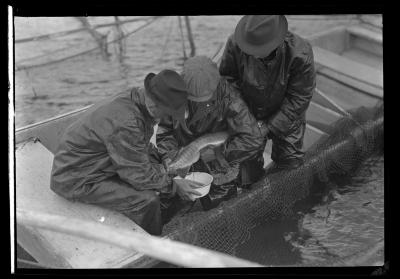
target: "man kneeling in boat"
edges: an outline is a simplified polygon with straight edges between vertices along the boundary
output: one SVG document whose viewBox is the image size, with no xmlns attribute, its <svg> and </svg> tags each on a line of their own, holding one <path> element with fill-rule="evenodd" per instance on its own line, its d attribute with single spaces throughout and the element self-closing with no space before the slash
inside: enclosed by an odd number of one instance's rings
<svg viewBox="0 0 400 279">
<path fill-rule="evenodd" d="M 183 199 L 192 199 L 192 195 L 200 194 L 192 188 L 198 186 L 195 182 L 183 179 L 174 181 L 162 163 L 155 147 L 150 141 L 154 131 L 152 127 L 164 117 L 171 117 L 184 125 L 184 114 L 187 104 L 187 90 L 184 82 L 179 74 L 171 70 L 163 70 L 157 75 L 152 73 L 148 74 L 145 80 L 145 88 L 134 88 L 129 92 L 120 93 L 90 108 L 86 114 L 67 128 L 55 153 L 51 177 L 51 189 L 58 194 L 70 200 L 93 204 L 121 212 L 150 233 L 158 235 L 162 233 L 162 227 L 160 198 L 170 199 L 176 193 Z"/>
<path fill-rule="evenodd" d="M 186 117 L 186 124 L 189 132 L 181 127 L 174 128 L 171 119 L 164 118 L 158 126 L 157 137 L 157 146 L 162 158 L 166 164 L 175 157 L 180 147 L 185 146 L 197 138 L 205 134 L 223 131 L 228 131 L 230 136 L 217 152 L 216 155 L 221 154 L 219 162 L 215 160 L 214 152 L 209 149 L 202 152 L 201 159 L 192 166 L 192 171 L 223 172 L 229 167 L 233 167 L 250 158 L 262 156 L 264 145 L 264 136 L 257 124 L 256 120 L 249 111 L 245 102 L 241 99 L 240 92 L 231 85 L 225 78 L 221 78 L 216 64 L 210 59 L 204 56 L 198 56 L 188 59 L 184 64 L 182 75 L 188 89 L 188 113 Z M 200 198 L 203 208 L 208 209 L 215 207 L 221 202 L 237 194 L 237 185 L 242 183 L 234 177 L 232 181 L 217 186 L 214 182 L 207 196 Z"/>
</svg>

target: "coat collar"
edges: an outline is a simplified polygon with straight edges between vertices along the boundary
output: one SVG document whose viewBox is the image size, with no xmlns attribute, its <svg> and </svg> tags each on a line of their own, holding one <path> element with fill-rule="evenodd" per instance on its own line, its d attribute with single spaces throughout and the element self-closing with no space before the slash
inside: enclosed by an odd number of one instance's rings
<svg viewBox="0 0 400 279">
<path fill-rule="evenodd" d="M 153 126 L 157 124 L 155 120 L 150 114 L 147 109 L 145 103 L 145 89 L 143 88 L 133 88 L 131 92 L 131 98 L 132 100 L 136 105 L 139 110 L 143 116 L 146 122 L 151 123 Z"/>
</svg>

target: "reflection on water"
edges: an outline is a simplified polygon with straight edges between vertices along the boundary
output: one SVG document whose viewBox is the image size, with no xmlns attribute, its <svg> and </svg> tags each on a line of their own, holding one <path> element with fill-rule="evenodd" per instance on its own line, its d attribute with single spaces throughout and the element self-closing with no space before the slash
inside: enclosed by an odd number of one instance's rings
<svg viewBox="0 0 400 279">
<path fill-rule="evenodd" d="M 337 265 L 346 260 L 351 260 L 359 255 L 363 255 L 365 250 L 376 245 L 378 241 L 384 238 L 384 183 L 383 179 L 384 159 L 382 155 L 377 155 L 371 157 L 363 163 L 358 172 L 352 177 L 347 180 L 345 185 L 337 185 L 329 190 L 328 194 L 322 196 L 315 196 L 305 200 L 295 219 L 270 221 L 253 229 L 249 240 L 237 248 L 236 256 L 255 261 L 267 265 Z M 360 263 L 367 265 L 383 265 L 383 249 L 381 249 L 373 256 L 368 258 L 365 263 Z M 314 204 L 311 209 L 306 205 Z"/>
<path fill-rule="evenodd" d="M 117 44 L 109 45 L 108 50 L 111 54 L 108 60 L 103 59 L 99 51 L 94 51 L 71 59 L 41 67 L 15 71 L 15 108 L 16 114 L 15 123 L 17 128 L 92 104 L 106 97 L 123 91 L 133 86 L 142 86 L 144 78 L 148 72 L 158 72 L 166 68 L 172 69 L 177 71 L 181 70 L 183 51 L 181 37 L 176 16 L 167 16 L 161 18 L 125 39 L 123 55 L 119 56 L 120 50 Z M 34 65 L 67 57 L 96 47 L 96 43 L 87 32 L 80 32 L 45 40 L 41 40 L 15 44 L 15 65 L 23 64 Z M 220 46 L 224 44 L 229 36 L 233 32 L 240 16 L 190 16 L 193 37 L 196 47 L 196 54 L 212 57 Z M 15 17 L 14 21 L 15 25 L 15 39 L 19 39 L 74 29 L 81 27 L 79 22 L 72 17 L 34 18 Z M 290 29 L 305 37 L 326 29 L 350 23 L 353 16 L 334 16 L 320 20 L 305 20 L 288 18 Z M 112 22 L 115 17 L 89 17 L 90 24 L 99 24 Z M 132 22 L 122 26 L 125 33 L 131 32 L 143 24 L 143 22 Z M 104 34 L 110 31 L 110 39 L 116 37 L 115 28 L 107 28 L 97 29 Z M 186 39 L 185 43 L 186 53 L 190 53 L 189 44 Z M 136 18 L 134 17 L 120 17 L 121 20 Z"/>
<path fill-rule="evenodd" d="M 106 97 L 123 91 L 134 86 L 142 86 L 144 77 L 150 72 L 158 72 L 166 68 L 180 71 L 182 62 L 182 47 L 177 18 L 172 16 L 159 19 L 131 36 L 126 37 L 123 56 L 119 55 L 119 45 L 109 45 L 109 52 L 113 55 L 105 61 L 98 51 L 90 53 L 47 66 L 22 70 L 15 72 L 15 81 L 16 127 L 20 127 L 94 103 Z M 225 42 L 230 33 L 232 33 L 239 16 L 202 16 L 192 18 L 191 22 L 198 55 L 212 56 L 220 44 Z M 59 49 L 65 49 L 52 59 L 58 59 L 95 47 L 95 43 L 87 33 L 82 32 L 54 40 L 40 41 L 15 45 L 16 57 L 16 65 L 25 57 L 33 57 L 39 54 L 49 55 L 49 52 Z M 50 33 L 55 31 L 72 29 L 80 27 L 73 18 L 31 19 L 16 18 L 16 38 L 23 38 L 34 35 Z M 135 29 L 142 24 L 136 22 L 123 25 L 124 30 L 128 32 Z M 109 22 L 110 18 L 92 18 L 93 23 Z M 29 61 L 36 64 L 43 62 L 45 58 Z M 186 40 L 186 48 L 188 53 L 189 46 Z M 166 33 L 168 27 L 172 28 L 170 32 Z M 105 29 L 99 31 L 105 34 Z M 43 24 L 47 21 L 49 25 Z M 29 26 L 34 25 L 36 29 Z M 28 60 L 23 63 L 28 64 Z"/>
</svg>

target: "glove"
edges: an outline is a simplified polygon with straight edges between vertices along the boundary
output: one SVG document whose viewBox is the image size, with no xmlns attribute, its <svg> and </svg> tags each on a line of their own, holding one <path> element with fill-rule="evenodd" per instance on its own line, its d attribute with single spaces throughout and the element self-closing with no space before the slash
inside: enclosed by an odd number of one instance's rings
<svg viewBox="0 0 400 279">
<path fill-rule="evenodd" d="M 169 176 L 170 175 L 174 176 L 178 175 L 183 178 L 186 176 L 189 171 L 191 167 L 192 166 L 190 166 L 186 168 L 175 170 L 170 169 L 169 166 L 172 160 L 168 158 L 165 158 L 162 163 L 165 169 Z"/>
<path fill-rule="evenodd" d="M 162 163 L 167 173 L 169 172 L 169 164 L 170 164 L 172 160 L 169 158 L 167 158 L 163 160 Z"/>
<path fill-rule="evenodd" d="M 198 188 L 204 186 L 200 183 L 191 180 L 183 179 L 173 179 L 173 182 L 176 186 L 176 191 L 179 196 L 184 200 L 189 200 L 194 201 L 195 199 L 196 198 L 191 195 L 195 195 L 199 196 L 202 195 L 197 191 L 193 189 Z"/>
</svg>

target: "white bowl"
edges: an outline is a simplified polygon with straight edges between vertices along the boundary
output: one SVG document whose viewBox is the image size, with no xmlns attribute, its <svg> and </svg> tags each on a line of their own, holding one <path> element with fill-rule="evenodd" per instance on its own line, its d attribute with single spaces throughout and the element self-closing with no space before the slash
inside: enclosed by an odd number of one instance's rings
<svg viewBox="0 0 400 279">
<path fill-rule="evenodd" d="M 204 196 L 208 194 L 210 190 L 211 184 L 213 180 L 213 176 L 207 173 L 203 172 L 193 172 L 186 175 L 185 179 L 195 181 L 200 183 L 204 185 L 202 187 L 194 188 L 195 190 L 201 194 L 200 196 L 192 194 L 193 199 L 194 198 L 199 198 Z M 177 176 L 173 179 L 182 179 L 181 177 Z"/>
</svg>

